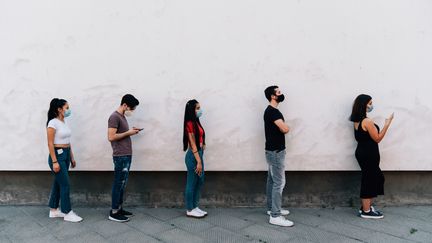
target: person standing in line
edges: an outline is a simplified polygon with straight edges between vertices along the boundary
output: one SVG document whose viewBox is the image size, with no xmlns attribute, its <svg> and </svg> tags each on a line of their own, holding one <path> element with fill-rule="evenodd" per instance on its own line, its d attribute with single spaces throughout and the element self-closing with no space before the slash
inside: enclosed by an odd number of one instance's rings
<svg viewBox="0 0 432 243">
<path fill-rule="evenodd" d="M 205 143 L 205 132 L 200 122 L 200 118 L 203 112 L 199 103 L 195 100 L 189 100 L 186 105 L 185 109 L 183 133 L 183 150 L 186 151 L 185 160 L 187 171 L 187 180 L 185 194 L 186 213 L 187 217 L 200 218 L 206 217 L 208 213 L 199 208 L 200 191 L 204 182 L 204 163 L 203 156 L 206 144 Z"/>
<path fill-rule="evenodd" d="M 84 220 L 72 211 L 70 199 L 69 167 L 76 168 L 76 162 L 72 150 L 70 141 L 72 132 L 64 119 L 71 115 L 71 110 L 67 101 L 63 99 L 55 98 L 51 100 L 48 113 L 47 128 L 47 136 L 49 152 L 48 164 L 54 176 L 54 180 L 51 191 L 49 202 L 50 211 L 49 214 L 49 218 L 62 218 L 66 221 L 71 222 L 79 222 Z M 57 209 L 61 200 L 61 210 Z"/>
<path fill-rule="evenodd" d="M 113 151 L 114 179 L 112 189 L 112 204 L 108 219 L 117 222 L 125 222 L 129 221 L 129 217 L 133 216 L 133 213 L 125 210 L 123 208 L 124 193 L 128 180 L 129 173 L 132 160 L 132 145 L 131 136 L 138 134 L 143 129 L 134 127 L 130 129 L 126 118 L 131 116 L 140 102 L 131 94 L 127 94 L 122 97 L 120 105 L 111 115 L 108 120 L 108 139 L 111 143 Z"/>
<path fill-rule="evenodd" d="M 361 94 L 356 98 L 354 102 L 350 119 L 354 124 L 354 132 L 355 138 L 358 143 L 355 153 L 355 156 L 362 171 L 360 196 L 362 205 L 359 211 L 360 217 L 374 219 L 381 219 L 385 216 L 372 206 L 372 200 L 379 195 L 384 195 L 384 184 L 385 178 L 379 166 L 380 162 L 380 154 L 378 145 L 384 138 L 394 118 L 393 112 L 386 120 L 382 131 L 374 122 L 371 118 L 367 117 L 367 114 L 373 110 L 373 106 L 372 97 L 365 94 Z"/>
<path fill-rule="evenodd" d="M 285 97 L 280 91 L 278 86 L 271 86 L 266 88 L 264 92 L 269 104 L 264 113 L 264 118 L 265 136 L 266 140 L 265 145 L 265 155 L 268 166 L 267 187 L 266 185 L 267 199 L 267 214 L 270 216 L 269 223 L 275 225 L 285 227 L 291 227 L 295 224 L 284 217 L 290 213 L 288 210 L 282 209 L 282 196 L 285 185 L 285 159 L 286 153 L 285 140 L 285 136 L 290 130 L 284 119 L 283 115 L 278 109 L 279 104 L 284 101 Z"/>
</svg>

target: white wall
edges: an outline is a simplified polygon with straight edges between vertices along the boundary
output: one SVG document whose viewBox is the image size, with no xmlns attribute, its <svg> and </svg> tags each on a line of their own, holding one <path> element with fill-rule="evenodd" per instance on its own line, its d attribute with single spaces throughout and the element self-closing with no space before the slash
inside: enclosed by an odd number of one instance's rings
<svg viewBox="0 0 432 243">
<path fill-rule="evenodd" d="M 308 1 L 260 1 L 256 0 L 180 1 L 149 0 L 145 1 L 60 1 L 54 0 L 24 1 L 0 0 L 0 170 L 48 170 L 45 125 L 49 101 L 54 97 L 67 98 L 74 112 L 68 122 L 73 130 L 73 143 L 79 170 L 112 170 L 111 149 L 106 137 L 107 118 L 117 107 L 122 94 L 133 93 L 142 102 L 129 125 L 145 127 L 144 133 L 133 138 L 134 153 L 133 170 L 185 170 L 181 141 L 184 104 L 190 98 L 197 98 L 205 111 L 202 121 L 207 131 L 208 148 L 205 160 L 207 170 L 265 170 L 264 149 L 263 112 L 267 104 L 262 91 L 269 85 L 278 84 L 288 98 L 280 107 L 293 131 L 287 137 L 287 170 L 357 170 L 358 166 L 353 155 L 355 147 L 352 126 L 348 119 L 353 100 L 360 92 L 373 95 L 376 110 L 371 114 L 381 126 L 385 117 L 394 111 L 396 120 L 381 145 L 382 168 L 388 170 L 432 170 L 432 98 L 430 94 L 432 89 L 432 1 L 411 0 L 354 1 L 350 0 Z"/>
</svg>

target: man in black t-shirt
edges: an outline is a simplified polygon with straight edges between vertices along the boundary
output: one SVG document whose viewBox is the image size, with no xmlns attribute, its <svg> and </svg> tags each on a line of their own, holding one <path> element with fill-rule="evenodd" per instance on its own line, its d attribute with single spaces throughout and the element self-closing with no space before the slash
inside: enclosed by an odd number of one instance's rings
<svg viewBox="0 0 432 243">
<path fill-rule="evenodd" d="M 269 104 L 264 113 L 265 139 L 266 137 L 265 150 L 265 154 L 268 165 L 267 190 L 267 214 L 270 216 L 269 223 L 275 225 L 287 227 L 293 226 L 295 224 L 284 217 L 289 214 L 289 210 L 282 210 L 282 194 L 285 184 L 285 157 L 286 153 L 285 148 L 285 134 L 289 132 L 289 128 L 285 122 L 283 115 L 277 108 L 280 102 L 284 101 L 284 96 L 280 91 L 278 86 L 269 86 L 264 92 Z"/>
</svg>

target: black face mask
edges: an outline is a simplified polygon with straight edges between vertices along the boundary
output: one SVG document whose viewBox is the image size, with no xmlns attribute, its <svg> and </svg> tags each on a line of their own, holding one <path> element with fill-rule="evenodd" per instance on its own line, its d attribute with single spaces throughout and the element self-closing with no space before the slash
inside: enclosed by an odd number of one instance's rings
<svg viewBox="0 0 432 243">
<path fill-rule="evenodd" d="M 283 102 L 285 98 L 284 94 L 280 94 L 282 95 L 277 96 L 277 100 L 275 100 L 279 103 Z"/>
</svg>

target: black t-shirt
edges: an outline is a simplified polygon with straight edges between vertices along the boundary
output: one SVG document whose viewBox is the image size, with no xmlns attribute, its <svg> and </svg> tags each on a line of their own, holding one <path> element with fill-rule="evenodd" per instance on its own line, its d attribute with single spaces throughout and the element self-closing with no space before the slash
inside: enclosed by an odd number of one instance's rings
<svg viewBox="0 0 432 243">
<path fill-rule="evenodd" d="M 269 105 L 266 109 L 264 113 L 264 117 L 265 133 L 266 140 L 265 149 L 271 151 L 285 150 L 285 135 L 281 132 L 279 128 L 274 122 L 277 120 L 282 119 L 284 122 L 284 118 L 281 112 L 277 109 Z"/>
</svg>

